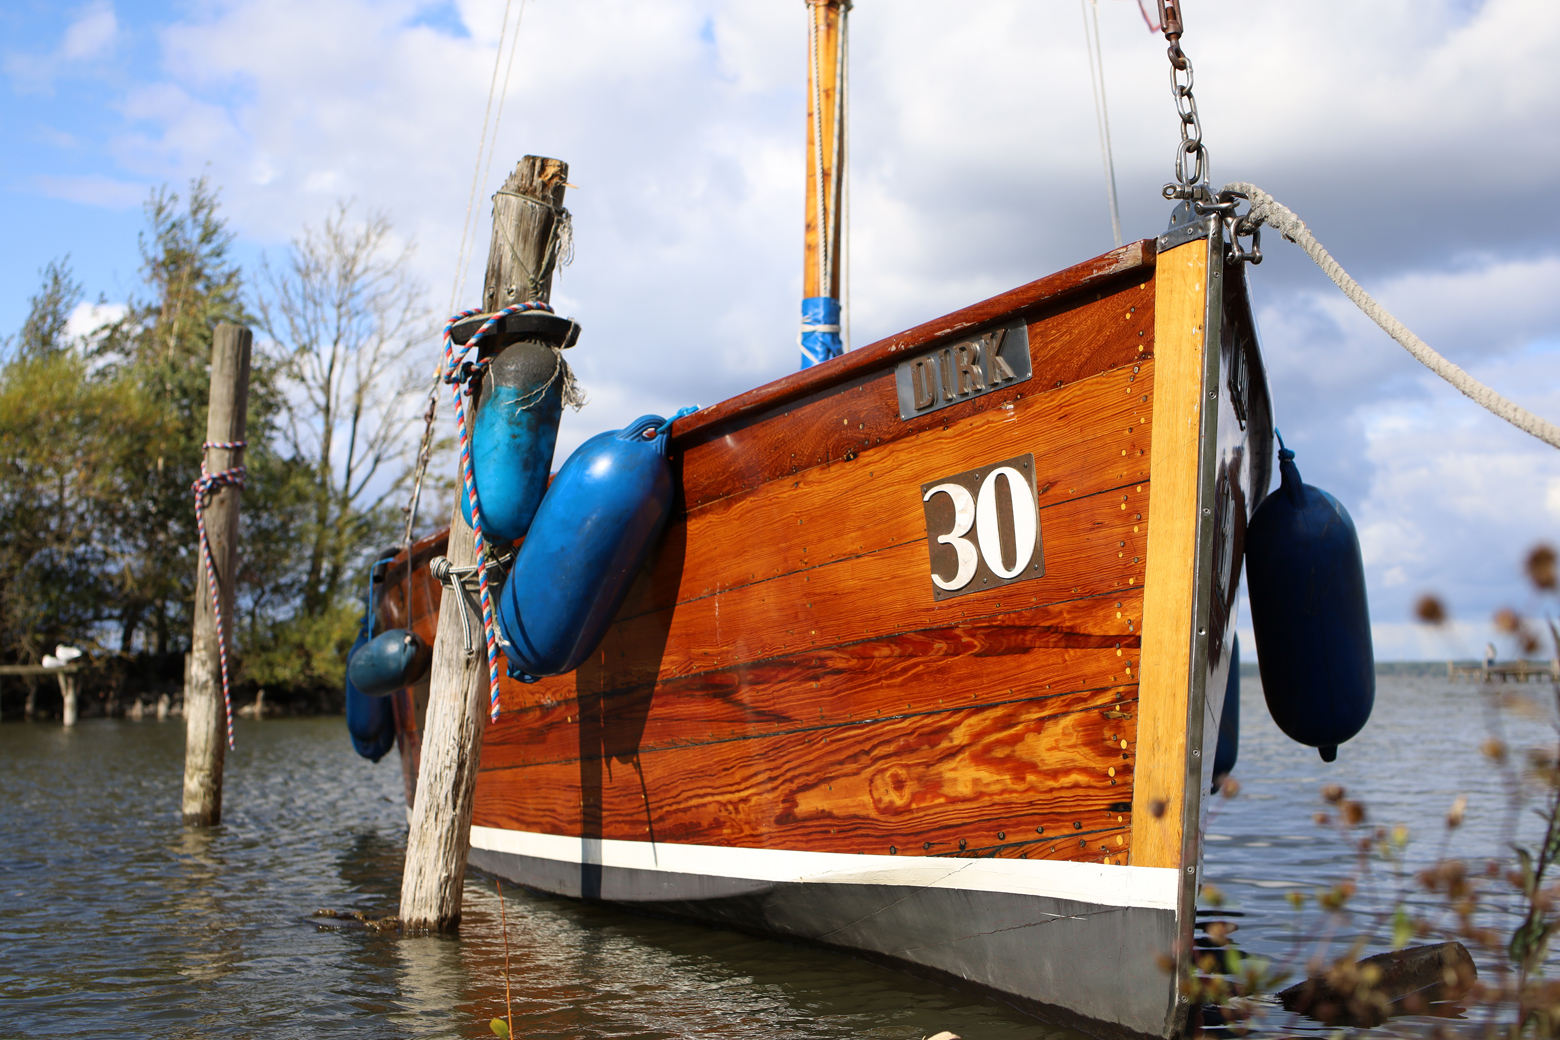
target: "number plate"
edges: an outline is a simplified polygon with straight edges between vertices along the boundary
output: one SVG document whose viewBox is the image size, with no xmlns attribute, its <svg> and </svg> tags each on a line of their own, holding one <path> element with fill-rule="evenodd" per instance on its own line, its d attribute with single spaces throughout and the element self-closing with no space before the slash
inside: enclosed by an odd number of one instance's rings
<svg viewBox="0 0 1560 1040">
<path fill-rule="evenodd" d="M 977 336 L 948 345 L 898 364 L 895 373 L 897 395 L 902 420 L 924 414 L 1025 381 L 1033 375 L 1026 324 L 1018 322 L 1008 327 L 989 330 Z"/>
<path fill-rule="evenodd" d="M 933 598 L 939 601 L 999 587 L 1045 574 L 1032 452 L 989 465 L 923 484 L 921 492 L 927 528 Z"/>
</svg>

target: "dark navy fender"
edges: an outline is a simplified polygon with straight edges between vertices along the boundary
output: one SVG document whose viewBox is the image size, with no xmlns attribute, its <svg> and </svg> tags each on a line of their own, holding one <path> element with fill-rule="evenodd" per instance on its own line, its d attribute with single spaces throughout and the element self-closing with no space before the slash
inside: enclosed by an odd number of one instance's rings
<svg viewBox="0 0 1560 1040">
<path fill-rule="evenodd" d="M 1338 746 L 1362 730 L 1373 708 L 1375 685 L 1373 651 L 1363 566 L 1358 538 L 1349 513 L 1330 493 L 1303 483 L 1290 450 L 1279 452 L 1282 483 L 1258 508 L 1248 528 L 1245 546 L 1248 588 L 1262 684 L 1269 709 L 1280 729 L 1297 742 L 1317 747 L 1324 761 L 1334 761 Z"/>
<path fill-rule="evenodd" d="M 359 755 L 374 762 L 378 761 L 395 745 L 395 726 L 392 703 L 388 698 L 367 696 L 354 685 L 349 668 L 345 683 L 347 725 L 353 746 Z M 348 655 L 349 663 L 369 642 L 368 632 L 369 618 L 365 612 L 365 618 L 356 640 Z"/>
<path fill-rule="evenodd" d="M 1229 659 L 1228 676 L 1220 715 L 1216 749 L 1212 771 L 1212 793 L 1216 793 L 1235 766 L 1238 757 L 1240 716 L 1240 648 L 1239 638 L 1236 634 L 1232 639 L 1232 648 Z"/>
<path fill-rule="evenodd" d="M 531 677 L 559 675 L 574 670 L 596 649 L 659 537 L 672 509 L 673 481 L 667 450 L 671 422 L 658 416 L 643 416 L 624 430 L 600 434 L 587 441 L 570 456 L 546 492 L 499 599 L 498 618 L 501 645 L 514 673 Z"/>
<path fill-rule="evenodd" d="M 431 650 L 413 631 L 397 628 L 387 630 L 360 647 L 356 646 L 348 659 L 348 680 L 364 695 L 374 698 L 384 697 L 421 679 L 431 666 Z"/>
</svg>

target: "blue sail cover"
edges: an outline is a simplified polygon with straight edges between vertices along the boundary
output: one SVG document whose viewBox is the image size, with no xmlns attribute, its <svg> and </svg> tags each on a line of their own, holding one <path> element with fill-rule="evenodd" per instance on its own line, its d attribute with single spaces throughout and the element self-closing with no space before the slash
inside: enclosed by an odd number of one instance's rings
<svg viewBox="0 0 1560 1040">
<path fill-rule="evenodd" d="M 800 368 L 805 369 L 840 355 L 843 351 L 843 343 L 840 334 L 841 307 L 838 299 L 830 297 L 812 297 L 803 299 L 800 344 L 801 357 Z"/>
</svg>

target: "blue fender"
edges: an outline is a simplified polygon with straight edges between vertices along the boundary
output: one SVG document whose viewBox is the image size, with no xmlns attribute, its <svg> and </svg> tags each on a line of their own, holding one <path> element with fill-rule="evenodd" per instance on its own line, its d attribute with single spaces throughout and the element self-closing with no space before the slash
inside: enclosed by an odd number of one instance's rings
<svg viewBox="0 0 1560 1040">
<path fill-rule="evenodd" d="M 392 703 L 387 698 L 367 696 L 354 685 L 349 664 L 348 673 L 345 682 L 347 724 L 353 747 L 360 756 L 377 762 L 395 745 L 395 726 Z M 368 629 L 369 620 L 365 613 L 364 623 L 348 656 L 349 663 L 360 649 L 369 644 Z"/>
<path fill-rule="evenodd" d="M 388 630 L 357 648 L 349 655 L 347 672 L 350 683 L 367 697 L 384 697 L 419 680 L 427 671 L 431 663 L 431 651 L 414 632 L 399 628 Z"/>
<path fill-rule="evenodd" d="M 599 434 L 584 443 L 565 463 L 545 495 L 501 595 L 497 611 L 501 645 L 513 671 L 527 677 L 559 675 L 574 670 L 596 649 L 654 546 L 670 514 L 673 497 L 672 473 L 666 454 L 671 423 L 657 415 L 643 416 L 624 430 Z"/>
<path fill-rule="evenodd" d="M 1217 792 L 1223 781 L 1232 771 L 1238 758 L 1240 702 L 1240 659 L 1239 638 L 1235 635 L 1229 661 L 1229 670 L 1219 723 L 1218 735 L 1212 773 L 1212 792 Z"/>
<path fill-rule="evenodd" d="M 509 345 L 493 358 L 482 378 L 483 390 L 470 433 L 474 484 L 482 514 L 484 535 L 491 544 L 506 545 L 527 534 L 546 489 L 552 465 L 561 412 L 564 381 L 560 354 L 544 341 L 528 340 Z M 462 493 L 460 502 L 467 524 L 472 526 L 471 503 Z"/>
<path fill-rule="evenodd" d="M 1265 499 L 1248 526 L 1245 546 L 1248 588 L 1262 684 L 1269 710 L 1280 729 L 1297 742 L 1317 747 L 1324 761 L 1334 761 L 1338 746 L 1361 731 L 1373 709 L 1375 682 L 1373 651 L 1363 567 L 1358 538 L 1349 513 L 1331 494 L 1302 482 L 1291 452 L 1280 443 L 1281 487 Z"/>
</svg>

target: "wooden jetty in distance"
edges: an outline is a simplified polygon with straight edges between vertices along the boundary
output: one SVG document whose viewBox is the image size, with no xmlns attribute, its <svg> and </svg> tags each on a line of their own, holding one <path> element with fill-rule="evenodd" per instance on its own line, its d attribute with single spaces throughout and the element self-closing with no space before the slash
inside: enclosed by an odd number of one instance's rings
<svg viewBox="0 0 1560 1040">
<path fill-rule="evenodd" d="M 1486 666 L 1482 664 L 1462 665 L 1454 661 L 1447 661 L 1447 678 L 1452 681 L 1465 680 L 1483 682 L 1514 682 L 1547 681 L 1560 682 L 1560 662 L 1553 661 L 1545 662 L 1523 660 Z"/>
</svg>

